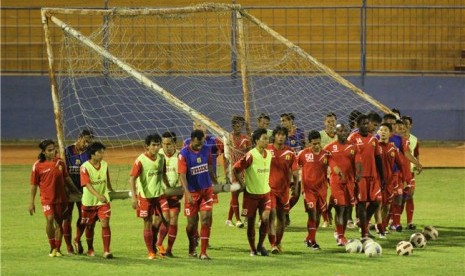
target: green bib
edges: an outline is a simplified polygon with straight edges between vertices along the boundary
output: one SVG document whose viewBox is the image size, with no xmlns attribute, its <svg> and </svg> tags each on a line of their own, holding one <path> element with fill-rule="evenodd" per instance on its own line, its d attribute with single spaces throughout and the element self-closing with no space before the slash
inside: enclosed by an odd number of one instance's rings
<svg viewBox="0 0 465 276">
<path fill-rule="evenodd" d="M 159 197 L 163 194 L 166 187 L 163 183 L 163 168 L 165 161 L 163 154 L 158 153 L 156 160 L 152 160 L 144 154 L 141 154 L 136 161 L 136 162 L 140 161 L 142 165 L 142 170 L 136 182 L 137 186 L 137 191 L 140 196 L 144 198 L 152 198 Z"/>
<path fill-rule="evenodd" d="M 110 201 L 107 185 L 107 178 L 108 164 L 102 160 L 100 164 L 100 167 L 97 171 L 94 167 L 89 161 L 87 161 L 81 165 L 86 168 L 90 178 L 90 184 L 86 185 L 92 185 L 95 190 L 101 194 L 105 196 L 108 202 Z M 85 186 L 83 187 L 82 204 L 85 206 L 97 206 L 105 204 L 101 202 L 95 197 Z"/>
<path fill-rule="evenodd" d="M 266 153 L 266 158 L 263 157 L 255 147 L 249 152 L 252 156 L 253 160 L 251 165 L 245 170 L 245 181 L 246 189 L 249 194 L 265 194 L 270 192 L 269 179 L 270 172 L 270 168 L 272 156 L 270 151 L 265 149 Z"/>
</svg>

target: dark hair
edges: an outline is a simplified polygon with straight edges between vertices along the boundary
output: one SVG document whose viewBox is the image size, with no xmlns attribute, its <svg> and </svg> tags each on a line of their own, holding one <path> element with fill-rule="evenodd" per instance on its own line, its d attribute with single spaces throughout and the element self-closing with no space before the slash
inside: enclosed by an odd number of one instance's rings
<svg viewBox="0 0 465 276">
<path fill-rule="evenodd" d="M 147 136 L 146 135 L 145 142 L 146 146 L 149 146 L 150 145 L 152 141 L 156 143 L 161 143 L 161 136 L 159 134 L 155 133 L 156 134 L 151 134 Z"/>
<path fill-rule="evenodd" d="M 196 137 L 199 141 L 200 140 L 205 136 L 205 133 L 201 130 L 193 130 L 191 133 L 191 140 L 194 140 Z"/>
<path fill-rule="evenodd" d="M 252 142 L 255 146 L 257 140 L 261 139 L 260 138 L 263 134 L 267 134 L 267 130 L 262 128 L 258 128 L 260 129 L 256 129 L 252 134 Z"/>
<path fill-rule="evenodd" d="M 402 120 L 398 120 L 400 119 L 396 120 L 395 124 L 400 124 L 405 125 L 404 121 Z"/>
<path fill-rule="evenodd" d="M 177 138 L 176 134 L 172 131 L 167 131 L 162 134 L 162 138 L 168 138 L 172 139 L 173 142 L 176 143 Z"/>
<path fill-rule="evenodd" d="M 356 121 L 358 126 L 360 126 L 361 121 L 367 119 L 369 119 L 367 115 L 363 114 L 361 114 L 357 117 Z"/>
<path fill-rule="evenodd" d="M 285 134 L 286 137 L 288 137 L 288 129 L 279 125 L 277 125 L 274 129 L 272 133 L 272 136 L 273 138 L 276 134 L 281 133 Z"/>
<path fill-rule="evenodd" d="M 261 113 L 261 115 L 260 113 L 257 119 L 258 120 L 265 119 L 269 121 L 270 121 L 270 117 L 266 114 L 265 113 Z"/>
<path fill-rule="evenodd" d="M 392 128 L 391 124 L 387 123 L 382 123 L 380 126 L 380 127 L 383 126 L 387 127 L 390 131 L 391 133 L 393 131 Z"/>
<path fill-rule="evenodd" d="M 330 112 L 326 114 L 325 118 L 332 117 L 334 117 L 337 121 L 337 117 L 335 113 L 334 112 Z"/>
<path fill-rule="evenodd" d="M 94 143 L 90 144 L 87 150 L 90 156 L 95 155 L 96 152 L 102 150 L 106 149 L 106 147 L 100 142 L 92 142 Z"/>
<path fill-rule="evenodd" d="M 244 124 L 245 122 L 245 118 L 241 116 L 235 115 L 232 117 L 231 124 L 233 125 L 237 123 L 240 123 Z"/>
<path fill-rule="evenodd" d="M 45 139 L 40 142 L 38 146 L 41 150 L 41 151 L 38 156 L 38 159 L 41 161 L 39 162 L 44 162 L 46 160 L 44 152 L 49 145 L 55 145 L 55 142 L 53 140 L 49 139 Z"/>
<path fill-rule="evenodd" d="M 292 113 L 284 113 L 280 115 L 280 118 L 285 117 L 289 120 L 294 120 L 295 118 L 294 114 Z"/>
<path fill-rule="evenodd" d="M 355 126 L 355 123 L 358 117 L 362 114 L 361 112 L 357 110 L 353 110 L 349 115 L 348 120 L 349 118 L 349 126 L 352 130 Z"/>
<path fill-rule="evenodd" d="M 413 119 L 409 116 L 404 115 L 404 116 L 401 117 L 401 119 L 405 121 L 406 120 L 407 120 L 411 123 L 409 124 L 413 124 Z"/>
<path fill-rule="evenodd" d="M 385 121 L 389 119 L 393 120 L 397 120 L 397 118 L 394 114 L 390 113 L 388 113 L 383 116 L 383 121 Z"/>
<path fill-rule="evenodd" d="M 377 113 L 373 111 L 372 111 L 367 114 L 367 115 L 370 122 L 374 122 L 381 123 L 382 121 L 382 120 L 381 116 Z"/>
<path fill-rule="evenodd" d="M 308 139 L 309 143 L 312 139 L 321 139 L 321 135 L 318 131 L 314 130 L 311 130 L 308 134 Z"/>
<path fill-rule="evenodd" d="M 393 108 L 391 109 L 392 113 L 395 113 L 399 114 L 400 117 L 401 113 L 400 110 L 396 108 Z"/>
<path fill-rule="evenodd" d="M 85 136 L 90 136 L 90 138 L 94 138 L 94 135 L 92 131 L 88 129 L 84 129 L 84 131 L 83 129 L 79 135 L 79 138 L 81 138 Z"/>
</svg>

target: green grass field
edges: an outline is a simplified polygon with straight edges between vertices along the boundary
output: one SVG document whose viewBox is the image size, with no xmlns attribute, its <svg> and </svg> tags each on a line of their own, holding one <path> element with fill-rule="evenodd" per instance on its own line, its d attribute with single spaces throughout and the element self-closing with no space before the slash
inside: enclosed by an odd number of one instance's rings
<svg viewBox="0 0 465 276">
<path fill-rule="evenodd" d="M 310 274 L 331 275 L 396 275 L 465 275 L 465 169 L 450 169 L 426 170 L 417 177 L 417 185 L 415 201 L 415 222 L 419 228 L 428 225 L 433 225 L 439 230 L 439 239 L 428 243 L 425 249 L 414 250 L 414 255 L 407 257 L 396 256 L 395 247 L 398 241 L 407 239 L 414 231 L 389 234 L 387 240 L 376 240 L 383 246 L 383 255 L 378 258 L 369 258 L 362 254 L 347 254 L 342 247 L 337 247 L 332 235 L 332 229 L 320 229 L 316 237 L 323 250 L 315 252 L 305 247 L 302 241 L 306 235 L 306 215 L 303 211 L 302 198 L 291 214 L 291 225 L 285 234 L 283 242 L 284 253 L 267 257 L 249 257 L 248 246 L 245 229 L 226 227 L 224 223 L 229 206 L 229 194 L 220 194 L 220 203 L 214 207 L 214 219 L 210 241 L 212 248 L 207 252 L 213 260 L 205 261 L 187 258 L 187 241 L 185 231 L 186 218 L 181 215 L 178 236 L 173 251 L 175 258 L 160 260 L 148 260 L 142 234 L 142 221 L 136 217 L 128 200 L 113 201 L 111 222 L 112 236 L 111 248 L 116 258 L 109 260 L 101 258 L 102 248 L 100 225 L 97 225 L 95 243 L 96 257 L 78 256 L 66 256 L 58 258 L 48 258 L 49 248 L 45 233 L 45 220 L 41 212 L 39 199 L 35 200 L 37 212 L 33 217 L 28 214 L 30 165 L 24 166 L 1 166 L 1 275 L 102 275 L 106 274 L 123 275 L 140 275 L 152 273 L 172 275 L 199 275 L 228 273 L 258 275 L 306 275 Z M 359 231 L 350 230 L 347 238 L 359 238 Z M 405 216 L 401 220 L 405 225 Z M 62 245 L 62 252 L 66 251 Z"/>
</svg>

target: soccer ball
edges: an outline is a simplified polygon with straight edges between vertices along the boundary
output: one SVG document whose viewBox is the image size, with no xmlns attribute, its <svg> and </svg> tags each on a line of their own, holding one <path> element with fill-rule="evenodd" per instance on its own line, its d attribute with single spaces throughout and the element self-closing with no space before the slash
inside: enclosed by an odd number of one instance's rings
<svg viewBox="0 0 465 276">
<path fill-rule="evenodd" d="M 421 233 L 418 232 L 411 235 L 409 240 L 412 245 L 417 248 L 424 248 L 426 245 L 426 240 L 425 236 Z"/>
<path fill-rule="evenodd" d="M 349 253 L 358 253 L 362 252 L 362 248 L 363 246 L 360 240 L 356 239 L 350 239 L 347 243 L 345 247 L 346 252 Z"/>
<path fill-rule="evenodd" d="M 432 226 L 425 226 L 423 230 L 423 235 L 425 236 L 426 240 L 436 240 L 438 237 L 438 231 Z"/>
<path fill-rule="evenodd" d="M 370 238 L 363 238 L 361 239 L 362 247 L 362 252 L 364 252 L 366 245 L 371 242 L 374 242 L 374 240 Z"/>
<path fill-rule="evenodd" d="M 405 241 L 401 241 L 397 244 L 396 249 L 397 255 L 402 256 L 408 256 L 413 254 L 413 245 L 409 242 Z"/>
<path fill-rule="evenodd" d="M 378 243 L 373 241 L 366 244 L 364 251 L 366 256 L 370 257 L 374 257 L 381 256 L 382 254 L 382 248 Z"/>
</svg>

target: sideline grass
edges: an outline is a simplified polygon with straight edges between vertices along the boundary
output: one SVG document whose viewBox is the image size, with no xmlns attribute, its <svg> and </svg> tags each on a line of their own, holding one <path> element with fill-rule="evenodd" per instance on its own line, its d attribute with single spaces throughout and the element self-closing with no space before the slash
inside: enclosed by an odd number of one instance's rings
<svg viewBox="0 0 465 276">
<path fill-rule="evenodd" d="M 108 260 L 102 258 L 101 226 L 97 224 L 95 238 L 96 257 L 76 256 L 66 256 L 59 258 L 48 258 L 48 245 L 45 233 L 45 220 L 41 211 L 39 198 L 36 202 L 37 213 L 31 217 L 28 213 L 30 164 L 26 166 L 2 166 L 1 185 L 1 271 L 2 275 L 102 275 L 106 274 L 123 275 L 139 275 L 151 273 L 175 275 L 187 274 L 194 275 L 222 274 L 227 273 L 255 275 L 302 275 L 307 274 L 338 275 L 380 274 L 387 275 L 401 274 L 412 275 L 465 275 L 465 233 L 464 216 L 465 204 L 464 195 L 465 169 L 453 169 L 426 170 L 417 177 L 417 187 L 415 201 L 415 222 L 419 228 L 428 225 L 434 225 L 439 231 L 439 239 L 428 243 L 425 249 L 414 250 L 414 256 L 404 257 L 395 256 L 395 246 L 398 241 L 407 239 L 414 231 L 390 234 L 387 240 L 376 240 L 383 246 L 383 256 L 379 258 L 369 258 L 362 254 L 346 254 L 342 248 L 336 246 L 331 229 L 320 229 L 316 237 L 323 250 L 315 252 L 306 248 L 302 242 L 306 234 L 306 215 L 303 211 L 302 198 L 291 214 L 291 225 L 285 234 L 283 243 L 285 252 L 279 255 L 267 257 L 249 257 L 246 230 L 228 227 L 224 224 L 229 206 L 229 194 L 220 194 L 220 203 L 214 207 L 214 220 L 210 239 L 212 247 L 208 252 L 213 261 L 201 261 L 187 257 L 187 241 L 185 231 L 185 219 L 181 214 L 178 235 L 173 252 L 176 258 L 161 260 L 147 260 L 142 234 L 142 221 L 136 218 L 129 201 L 113 201 L 111 222 L 112 236 L 111 248 L 116 259 Z M 360 234 L 355 230 L 349 232 L 348 238 L 357 238 Z M 405 225 L 405 216 L 401 220 Z"/>
</svg>

